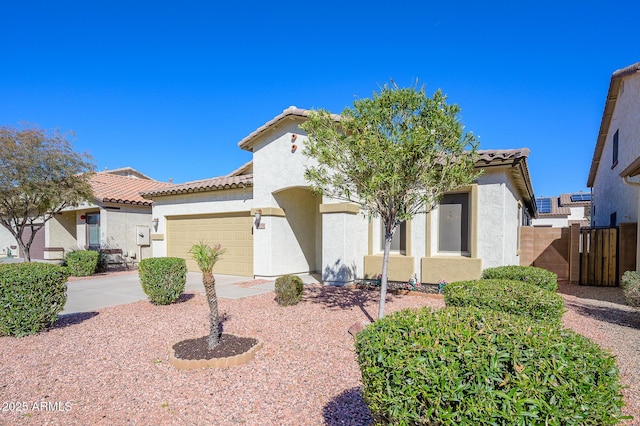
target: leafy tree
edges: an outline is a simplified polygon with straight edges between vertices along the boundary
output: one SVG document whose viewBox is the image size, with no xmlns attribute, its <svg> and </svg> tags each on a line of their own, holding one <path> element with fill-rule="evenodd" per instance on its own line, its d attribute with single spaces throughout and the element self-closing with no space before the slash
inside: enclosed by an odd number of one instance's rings
<svg viewBox="0 0 640 426">
<path fill-rule="evenodd" d="M 48 220 L 65 208 L 92 198 L 92 191 L 88 181 L 93 167 L 87 154 L 74 152 L 70 140 L 71 134 L 63 134 L 58 131 L 48 132 L 35 126 L 18 129 L 4 126 L 0 128 L 0 224 L 9 230 L 16 239 L 27 261 L 31 261 L 30 248 L 36 234 Z M 31 228 L 31 236 L 27 241 L 23 241 L 22 236 L 26 228 Z"/>
<path fill-rule="evenodd" d="M 203 284 L 210 310 L 210 332 L 207 341 L 208 347 L 212 350 L 218 345 L 220 340 L 219 321 L 218 302 L 215 287 L 215 278 L 212 271 L 215 265 L 222 257 L 226 250 L 222 249 L 220 244 L 217 244 L 212 247 L 202 241 L 197 244 L 193 245 L 189 251 L 192 255 L 202 273 Z"/>
<path fill-rule="evenodd" d="M 314 111 L 302 126 L 309 138 L 303 152 L 316 161 L 316 165 L 308 167 L 305 174 L 313 189 L 335 199 L 356 203 L 369 216 L 380 217 L 385 228 L 385 239 L 379 309 L 379 318 L 383 317 L 387 286 L 388 259 L 392 238 L 399 224 L 421 212 L 427 212 L 435 206 L 444 193 L 472 183 L 477 176 L 474 169 L 478 142 L 471 133 L 466 133 L 458 118 L 459 108 L 456 104 L 448 105 L 446 96 L 438 89 L 431 98 L 426 95 L 424 87 L 399 88 L 394 82 L 391 86 L 385 85 L 379 93 L 374 92 L 373 97 L 355 101 L 352 108 L 347 107 L 338 117 L 323 110 Z"/>
</svg>

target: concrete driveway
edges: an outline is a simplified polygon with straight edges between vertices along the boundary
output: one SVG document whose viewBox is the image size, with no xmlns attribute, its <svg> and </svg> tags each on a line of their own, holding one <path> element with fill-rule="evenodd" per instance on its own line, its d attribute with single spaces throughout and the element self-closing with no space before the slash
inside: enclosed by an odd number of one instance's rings
<svg viewBox="0 0 640 426">
<path fill-rule="evenodd" d="M 68 282 L 67 288 L 67 301 L 65 308 L 61 314 L 68 314 L 80 312 L 90 312 L 104 307 L 118 305 L 148 299 L 143 291 L 139 280 L 137 270 L 130 273 L 117 274 L 101 277 L 96 277 Z M 253 280 L 249 277 L 215 274 L 217 296 L 223 298 L 237 299 L 250 296 L 267 293 L 273 291 L 275 281 L 244 287 L 237 285 Z M 201 273 L 188 272 L 185 291 L 197 291 L 204 294 Z"/>
</svg>

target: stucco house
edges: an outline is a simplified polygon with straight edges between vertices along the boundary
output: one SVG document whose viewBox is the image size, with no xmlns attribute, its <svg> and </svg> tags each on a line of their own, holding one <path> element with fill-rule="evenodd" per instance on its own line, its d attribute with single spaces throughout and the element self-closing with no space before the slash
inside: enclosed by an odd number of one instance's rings
<svg viewBox="0 0 640 426">
<path fill-rule="evenodd" d="M 307 135 L 299 126 L 309 116 L 309 110 L 290 107 L 240 141 L 239 147 L 252 153 L 254 159 L 227 176 L 185 183 L 143 192 L 142 197 L 153 201 L 153 218 L 158 220 L 158 228 L 151 236 L 154 256 L 176 256 L 186 258 L 189 269 L 198 270 L 188 254 L 189 247 L 200 240 L 220 244 L 228 250 L 216 267 L 218 273 L 262 277 L 273 277 L 289 273 L 319 273 L 326 283 L 345 283 L 358 278 L 373 278 L 381 271 L 382 253 L 382 227 L 379 219 L 363 217 L 357 206 L 313 194 L 304 177 L 304 170 L 311 160 L 301 153 Z M 519 263 L 519 227 L 530 224 L 537 211 L 527 165 L 528 149 L 481 151 L 476 166 L 484 172 L 473 184 L 446 195 L 439 206 L 428 214 L 420 214 L 399 228 L 393 243 L 389 274 L 390 280 L 407 281 L 414 272 L 425 283 L 437 283 L 440 279 L 451 280 L 478 278 L 483 268 Z"/>
<path fill-rule="evenodd" d="M 18 257 L 20 253 L 19 252 L 19 248 L 16 240 L 14 236 L 4 227 L 0 225 L 0 259 L 5 258 L 9 256 L 14 257 Z"/>
<path fill-rule="evenodd" d="M 532 226 L 545 227 L 568 227 L 575 223 L 581 226 L 590 226 L 590 205 L 591 193 L 577 192 L 579 193 L 567 193 L 552 197 L 537 197 L 536 201 L 538 216 L 537 218 L 532 219 Z"/>
<path fill-rule="evenodd" d="M 139 192 L 168 187 L 170 183 L 156 181 L 134 169 L 128 167 L 95 173 L 90 180 L 95 200 L 65 210 L 47 222 L 44 227 L 45 243 L 45 260 L 61 259 L 69 250 L 84 249 L 106 249 L 112 252 L 114 261 L 136 262 L 143 258 L 152 256 L 149 236 L 153 227 L 151 202 L 141 197 Z"/>
<path fill-rule="evenodd" d="M 623 222 L 638 223 L 640 210 L 639 204 L 640 176 L 640 62 L 621 69 L 612 74 L 596 144 L 586 185 L 592 189 L 592 226 L 616 226 Z M 638 245 L 636 265 L 640 265 L 640 240 Z"/>
</svg>

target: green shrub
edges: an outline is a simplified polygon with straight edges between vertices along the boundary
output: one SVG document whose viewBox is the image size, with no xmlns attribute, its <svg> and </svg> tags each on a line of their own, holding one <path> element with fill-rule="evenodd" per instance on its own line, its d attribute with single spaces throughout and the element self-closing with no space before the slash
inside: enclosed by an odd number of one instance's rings
<svg viewBox="0 0 640 426">
<path fill-rule="evenodd" d="M 484 309 L 488 309 L 531 317 L 536 320 L 547 321 L 560 324 L 564 310 L 564 300 L 560 295 L 528 283 L 520 281 L 491 279 L 484 280 L 462 281 L 448 284 L 444 290 L 444 298 L 447 306 L 466 307 L 474 307 Z"/>
<path fill-rule="evenodd" d="M 558 285 L 557 280 L 557 274 L 544 269 L 531 266 L 521 266 L 512 265 L 484 269 L 482 276 L 483 279 L 504 279 L 521 281 L 529 283 L 553 292 L 557 292 Z"/>
<path fill-rule="evenodd" d="M 143 290 L 152 302 L 157 305 L 166 305 L 174 302 L 183 294 L 186 282 L 186 276 L 187 270 L 185 260 L 181 258 L 167 257 L 162 258 L 149 258 L 141 260 L 138 267 L 139 272 L 139 276 Z"/>
<path fill-rule="evenodd" d="M 275 286 L 276 302 L 281 306 L 295 305 L 301 301 L 303 292 L 303 282 L 300 277 L 293 275 L 284 275 L 276 279 Z"/>
<path fill-rule="evenodd" d="M 68 253 L 65 258 L 66 267 L 67 267 L 71 276 L 89 276 L 95 273 L 98 264 L 99 254 L 97 251 L 89 250 L 76 250 Z"/>
<path fill-rule="evenodd" d="M 626 302 L 629 306 L 640 307 L 640 274 L 635 271 L 627 271 L 622 275 L 621 285 Z"/>
<path fill-rule="evenodd" d="M 22 336 L 36 333 L 53 324 L 57 316 L 64 308 L 67 296 L 66 294 L 68 273 L 66 269 L 57 265 L 36 262 L 30 263 L 4 264 L 0 266 L 0 335 Z"/>
<path fill-rule="evenodd" d="M 618 423 L 623 405 L 618 369 L 614 357 L 583 336 L 566 329 L 499 312 L 472 308 L 447 308 L 434 312 L 424 308 L 418 310 L 403 310 L 387 316 L 373 323 L 357 334 L 355 346 L 363 382 L 363 395 L 377 424 L 486 425 L 605 425 Z"/>
<path fill-rule="evenodd" d="M 98 252 L 99 255 L 98 258 L 95 271 L 97 273 L 103 273 L 108 271 L 109 260 L 109 256 L 105 250 L 101 248 Z"/>
</svg>

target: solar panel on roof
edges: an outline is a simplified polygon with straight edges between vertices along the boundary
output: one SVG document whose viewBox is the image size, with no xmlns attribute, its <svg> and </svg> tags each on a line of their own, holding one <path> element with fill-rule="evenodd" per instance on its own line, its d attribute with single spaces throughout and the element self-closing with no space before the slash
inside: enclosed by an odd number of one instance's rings
<svg viewBox="0 0 640 426">
<path fill-rule="evenodd" d="M 571 197 L 571 201 L 574 202 L 578 202 L 591 201 L 591 194 L 589 193 L 579 193 L 577 194 L 572 194 Z"/>
<path fill-rule="evenodd" d="M 550 213 L 551 211 L 551 198 L 537 198 L 536 201 L 537 208 L 540 213 Z"/>
</svg>

